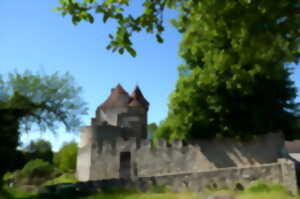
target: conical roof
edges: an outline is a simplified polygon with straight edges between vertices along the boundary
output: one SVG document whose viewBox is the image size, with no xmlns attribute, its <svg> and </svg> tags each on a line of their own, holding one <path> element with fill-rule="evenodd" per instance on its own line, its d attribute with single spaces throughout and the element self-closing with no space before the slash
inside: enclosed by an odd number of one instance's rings
<svg viewBox="0 0 300 199">
<path fill-rule="evenodd" d="M 143 106 L 137 99 L 133 98 L 132 98 L 129 104 L 129 106 L 134 107 Z"/>
<path fill-rule="evenodd" d="M 142 106 L 146 108 L 148 108 L 149 104 L 149 103 L 144 97 L 139 87 L 137 85 L 131 95 L 131 100 L 129 106 Z"/>
<path fill-rule="evenodd" d="M 124 107 L 128 106 L 129 100 L 130 102 L 130 97 L 129 95 L 119 83 L 115 89 L 114 87 L 111 91 L 111 94 L 104 103 L 99 106 L 99 108 L 104 109 L 102 110 L 118 107 Z"/>
</svg>

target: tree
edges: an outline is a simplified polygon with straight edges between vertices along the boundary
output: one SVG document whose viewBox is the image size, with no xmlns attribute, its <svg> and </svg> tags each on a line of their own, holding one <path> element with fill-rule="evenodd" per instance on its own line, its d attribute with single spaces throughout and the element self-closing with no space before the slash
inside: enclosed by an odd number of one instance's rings
<svg viewBox="0 0 300 199">
<path fill-rule="evenodd" d="M 169 108 L 169 114 L 167 118 L 161 125 L 156 132 L 155 136 L 170 139 L 182 139 L 186 140 L 193 139 L 224 137 L 235 137 L 243 139 L 248 139 L 256 135 L 280 131 L 284 133 L 287 139 L 294 139 L 299 137 L 299 116 L 298 105 L 292 101 L 296 97 L 296 92 L 295 88 L 291 86 L 291 82 L 287 79 L 288 71 L 282 70 L 282 79 L 276 80 L 268 80 L 259 76 L 253 86 L 254 93 L 244 95 L 242 90 L 232 89 L 227 89 L 222 82 L 218 83 L 216 90 L 212 89 L 208 86 L 201 85 L 202 78 L 198 78 L 208 73 L 193 72 L 189 77 L 180 77 L 177 83 L 176 90 L 171 96 Z"/>
<path fill-rule="evenodd" d="M 1 183 L 3 174 L 10 169 L 13 168 L 14 159 L 16 156 L 16 149 L 19 144 L 19 134 L 25 130 L 29 130 L 32 124 L 37 124 L 41 130 L 51 129 L 54 132 L 59 122 L 63 123 L 68 131 L 74 131 L 80 124 L 80 120 L 79 116 L 86 113 L 85 103 L 81 99 L 79 95 L 81 88 L 74 86 L 73 78 L 67 73 L 61 76 L 57 73 L 50 75 L 46 75 L 34 74 L 28 71 L 22 73 L 10 73 L 6 81 L 0 78 L 0 152 L 2 160 L 0 167 L 0 185 Z"/>
<path fill-rule="evenodd" d="M 12 97 L 10 97 L 9 101 L 5 102 L 1 101 L 0 104 L 0 125 L 1 129 L 0 136 L 0 152 L 2 160 L 3 160 L 0 166 L 0 186 L 1 186 L 3 174 L 10 169 L 13 169 L 14 157 L 18 156 L 17 155 L 16 148 L 18 145 L 19 131 L 18 133 L 19 124 L 19 120 L 27 114 L 32 112 L 33 109 L 35 109 L 36 105 L 29 101 L 27 97 L 21 96 L 16 92 Z"/>
<path fill-rule="evenodd" d="M 16 180 L 20 179 L 19 180 L 23 181 L 24 184 L 31 185 L 33 184 L 40 185 L 43 183 L 53 175 L 54 169 L 53 165 L 48 162 L 41 159 L 34 159 L 32 160 L 31 160 L 23 167 L 21 171 L 16 174 L 20 174 L 19 175 Z"/>
<path fill-rule="evenodd" d="M 35 141 L 31 141 L 29 145 L 25 147 L 24 151 L 27 161 L 35 159 L 40 159 L 47 162 L 52 163 L 53 155 L 52 147 L 50 142 L 42 139 L 39 139 Z"/>
<path fill-rule="evenodd" d="M 25 71 L 23 74 L 15 72 L 16 73 L 10 73 L 6 82 L 2 80 L 0 83 L 0 87 L 4 92 L 0 96 L 0 100 L 4 101 L 8 101 L 11 96 L 11 93 L 16 92 L 25 97 L 35 105 L 34 111 L 22 118 L 20 122 L 22 129 L 26 131 L 34 125 L 32 124 L 38 124 L 39 129 L 43 131 L 49 129 L 54 132 L 58 127 L 58 123 L 63 123 L 67 131 L 76 131 L 81 123 L 79 116 L 87 113 L 86 103 L 80 98 L 81 88 L 76 86 L 74 78 L 68 73 L 61 75 L 57 72 L 51 75 L 42 75 L 37 73 L 35 74 L 29 71 Z"/>
<path fill-rule="evenodd" d="M 291 3 L 284 1 L 274 4 L 268 1 L 229 1 L 203 1 L 194 7 L 187 20 L 185 12 L 181 13 L 180 20 L 175 24 L 183 33 L 183 39 L 180 46 L 180 54 L 184 59 L 186 63 L 180 67 L 180 75 L 175 92 L 171 95 L 169 116 L 158 131 L 157 135 L 169 138 L 189 139 L 196 138 L 235 137 L 246 139 L 253 136 L 281 130 L 289 140 L 299 136 L 300 125 L 299 104 L 295 103 L 296 89 L 293 83 L 289 78 L 290 73 L 288 64 L 299 60 L 299 46 L 298 35 L 299 20 L 295 12 L 288 13 L 287 10 L 293 10 L 296 3 Z"/>
<path fill-rule="evenodd" d="M 101 14 L 104 24 L 109 20 L 115 20 L 118 25 L 117 30 L 115 35 L 109 34 L 111 41 L 107 48 L 123 54 L 124 50 L 128 51 L 133 56 L 137 55 L 132 46 L 131 38 L 134 32 L 140 32 L 145 30 L 148 33 L 155 34 L 158 42 L 163 42 L 162 34 L 164 30 L 163 21 L 163 13 L 166 8 L 179 10 L 181 14 L 181 18 L 184 22 L 194 17 L 194 14 L 198 12 L 200 7 L 204 10 L 209 10 L 209 12 L 204 12 L 203 17 L 210 17 L 209 22 L 214 23 L 225 17 L 233 22 L 232 24 L 227 24 L 237 27 L 245 22 L 245 17 L 247 17 L 250 21 L 243 25 L 257 25 L 251 24 L 252 18 L 271 22 L 272 28 L 279 21 L 284 28 L 292 26 L 294 27 L 291 37 L 297 37 L 299 29 L 295 28 L 299 23 L 299 9 L 300 1 L 281 0 L 275 3 L 271 0 L 260 1 L 262 0 L 241 0 L 237 1 L 233 0 L 148 0 L 139 1 L 142 5 L 132 1 L 124 0 L 104 0 L 100 1 L 94 0 L 86 0 L 82 1 L 76 0 L 61 0 L 60 5 L 57 9 L 64 16 L 69 13 L 72 17 L 72 21 L 75 25 L 84 20 L 94 24 L 95 14 Z M 247 16 L 240 18 L 238 17 L 242 14 L 241 10 L 247 12 Z M 142 9 L 142 12 L 133 12 L 137 7 Z M 222 14 L 223 11 L 226 11 L 226 16 Z M 229 26 L 228 28 L 234 28 Z"/>
<path fill-rule="evenodd" d="M 157 136 L 162 136 L 171 139 L 177 138 L 181 139 L 227 137 L 235 136 L 245 139 L 257 135 L 279 130 L 284 132 L 287 139 L 295 138 L 299 129 L 299 105 L 294 102 L 296 90 L 292 82 L 289 78 L 290 73 L 289 64 L 298 62 L 299 56 L 300 14 L 299 16 L 300 1 L 281 0 L 276 2 L 269 0 L 185 0 L 143 0 L 144 9 L 141 15 L 130 12 L 123 8 L 129 8 L 129 0 L 110 0 L 99 3 L 95 0 L 88 0 L 81 2 L 73 0 L 62 0 L 60 10 L 63 15 L 71 14 L 75 24 L 83 20 L 93 21 L 92 11 L 103 14 L 103 22 L 114 18 L 119 24 L 115 37 L 110 36 L 112 40 L 108 47 L 114 51 L 118 50 L 122 54 L 124 49 L 130 51 L 132 33 L 144 30 L 150 33 L 156 32 L 159 41 L 162 41 L 160 37 L 163 30 L 162 17 L 163 10 L 167 7 L 180 10 L 179 19 L 172 22 L 182 34 L 183 38 L 180 47 L 180 55 L 186 63 L 179 67 L 180 75 L 175 92 L 171 95 L 168 116 L 157 131 Z"/>
<path fill-rule="evenodd" d="M 118 25 L 117 30 L 115 35 L 109 34 L 111 41 L 107 47 L 107 49 L 111 49 L 113 52 L 117 51 L 122 54 L 126 51 L 134 57 L 136 56 L 136 51 L 132 47 L 131 37 L 134 32 L 140 32 L 144 30 L 148 33 L 155 33 L 157 41 L 161 43 L 163 42 L 161 35 L 164 30 L 163 23 L 163 12 L 166 6 L 175 8 L 177 3 L 181 4 L 181 0 L 148 0 L 140 1 L 144 4 L 135 6 L 141 6 L 145 9 L 141 15 L 129 12 L 131 3 L 127 0 L 107 0 L 99 2 L 95 0 L 75 1 L 77 0 L 61 0 L 60 2 L 61 6 L 56 9 L 61 12 L 63 16 L 69 13 L 72 17 L 72 21 L 75 25 L 84 20 L 90 23 L 94 23 L 95 18 L 92 13 L 102 14 L 104 24 L 110 19 L 111 19 L 116 21 Z"/>
<path fill-rule="evenodd" d="M 153 123 L 148 124 L 147 127 L 147 132 L 149 137 L 153 137 L 154 134 L 157 129 L 157 124 L 153 122 Z"/>
<path fill-rule="evenodd" d="M 62 171 L 66 172 L 69 171 L 74 171 L 76 167 L 76 163 L 77 157 L 78 148 L 77 143 L 73 142 L 68 142 L 70 143 L 65 143 L 61 148 L 55 155 L 54 158 L 54 162 L 57 167 Z"/>
</svg>

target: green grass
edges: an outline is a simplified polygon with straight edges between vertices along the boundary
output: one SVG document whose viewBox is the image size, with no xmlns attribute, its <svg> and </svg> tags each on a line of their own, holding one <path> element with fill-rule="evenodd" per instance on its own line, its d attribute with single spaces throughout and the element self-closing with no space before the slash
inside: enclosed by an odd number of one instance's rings
<svg viewBox="0 0 300 199">
<path fill-rule="evenodd" d="M 294 197 L 290 196 L 285 193 L 281 192 L 265 192 L 261 193 L 245 193 L 240 195 L 235 199 L 299 199 L 299 197 Z"/>
<path fill-rule="evenodd" d="M 300 199 L 300 197 L 291 196 L 287 193 L 283 187 L 276 185 L 267 185 L 260 183 L 258 183 L 242 191 L 223 190 L 213 191 L 211 190 L 208 192 L 200 194 L 196 193 L 189 192 L 173 193 L 169 192 L 163 193 L 158 192 L 140 193 L 132 191 L 116 190 L 108 193 L 104 193 L 83 197 L 68 197 L 64 196 L 63 199 L 124 199 L 205 199 L 208 195 L 215 194 L 232 194 L 236 195 L 235 199 Z M 31 194 L 23 192 L 17 189 L 7 189 L 5 194 L 0 194 L 0 199 L 37 199 L 39 196 L 35 193 L 31 193 Z M 56 199 L 55 197 L 50 199 Z"/>
<path fill-rule="evenodd" d="M 0 199 L 36 199 L 38 195 L 36 192 L 32 192 L 32 193 L 25 192 L 18 188 L 3 188 L 5 189 L 1 192 L 0 193 Z"/>
<path fill-rule="evenodd" d="M 92 196 L 79 198 L 82 199 L 205 199 L 208 195 L 215 194 L 220 195 L 218 194 L 225 195 L 235 195 L 235 199 L 300 199 L 300 196 L 293 196 L 289 195 L 283 187 L 279 185 L 268 185 L 261 183 L 257 183 L 243 191 L 221 190 L 210 190 L 201 194 L 189 192 L 173 193 L 168 192 L 164 193 L 145 193 L 119 192 L 115 192 L 103 194 L 97 194 Z"/>
<path fill-rule="evenodd" d="M 136 193 L 126 194 L 120 193 L 118 194 L 115 193 L 111 194 L 99 194 L 91 196 L 80 198 L 81 199 L 204 199 L 199 194 L 193 193 Z"/>
<path fill-rule="evenodd" d="M 44 183 L 43 185 L 51 185 L 65 183 L 73 183 L 78 181 L 73 173 L 66 173 L 56 178 L 50 180 Z"/>
</svg>

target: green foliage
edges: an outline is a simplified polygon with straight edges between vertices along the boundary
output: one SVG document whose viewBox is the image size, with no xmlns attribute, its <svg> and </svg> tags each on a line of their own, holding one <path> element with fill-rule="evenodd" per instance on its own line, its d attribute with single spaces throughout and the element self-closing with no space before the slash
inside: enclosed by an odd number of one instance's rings
<svg viewBox="0 0 300 199">
<path fill-rule="evenodd" d="M 33 73 L 29 71 L 25 71 L 24 73 L 10 73 L 7 81 L 3 83 L 0 87 L 6 88 L 6 92 L 2 94 L 4 99 L 9 98 L 11 91 L 17 92 L 22 96 L 26 97 L 33 103 L 37 105 L 31 114 L 26 114 L 26 117 L 22 118 L 21 125 L 25 130 L 29 130 L 32 124 L 38 124 L 38 125 L 42 131 L 49 129 L 53 131 L 58 128 L 58 122 L 62 122 L 68 131 L 75 131 L 81 123 L 78 116 L 87 113 L 86 103 L 81 99 L 80 95 L 82 89 L 76 85 L 72 76 L 68 73 L 60 74 L 56 72 L 50 75 L 42 75 L 38 73 Z"/>
<path fill-rule="evenodd" d="M 4 175 L 3 180 L 6 186 L 12 183 L 14 188 L 27 190 L 26 189 L 26 187 L 32 187 L 29 189 L 34 190 L 38 189 L 35 187 L 42 184 L 46 181 L 53 178 L 57 174 L 53 165 L 46 161 L 39 159 L 34 159 L 27 162 L 27 164 L 20 170 L 16 170 L 13 172 L 8 172 Z"/>
<path fill-rule="evenodd" d="M 8 101 L 0 101 L 0 127 L 1 131 L 0 136 L 0 152 L 2 160 L 0 166 L 0 187 L 2 183 L 2 177 L 6 171 L 10 170 L 15 169 L 14 162 L 14 157 L 17 157 L 17 153 L 16 149 L 19 143 L 19 134 L 18 130 L 19 126 L 19 120 L 27 114 L 31 114 L 37 105 L 33 103 L 26 97 L 22 96 L 18 93 L 14 93 L 9 99 Z"/>
<path fill-rule="evenodd" d="M 143 193 L 131 192 L 120 190 L 115 192 L 107 193 L 94 194 L 92 195 L 83 197 L 76 195 L 69 197 L 65 195 L 56 195 L 56 197 L 50 197 L 53 198 L 62 198 L 66 199 L 70 198 L 93 199 L 189 199 L 201 199 L 208 198 L 207 194 L 203 194 L 190 192 L 185 192 L 173 193 L 169 192 L 165 193 Z M 254 192 L 246 190 L 247 191 L 238 192 L 228 191 L 222 190 L 210 192 L 209 195 L 217 193 L 225 193 L 220 195 L 228 196 L 226 193 L 234 194 L 236 199 L 299 199 L 299 196 L 292 196 L 287 193 L 282 187 L 282 189 L 276 188 L 271 188 L 276 185 L 262 185 L 265 187 L 269 187 L 267 192 L 262 189 L 262 191 L 254 191 Z M 36 193 L 26 193 L 17 189 L 8 189 L 6 194 L 2 197 L 0 193 L 0 199 L 12 199 L 21 198 L 26 199 L 41 198 L 45 197 L 40 196 Z"/>
<path fill-rule="evenodd" d="M 151 193 L 167 193 L 171 192 L 169 188 L 167 186 L 161 185 L 153 185 L 148 192 Z"/>
<path fill-rule="evenodd" d="M 244 139 L 248 139 L 256 135 L 272 132 L 282 131 L 288 139 L 293 139 L 299 136 L 299 104 L 295 103 L 296 89 L 293 82 L 289 78 L 290 72 L 289 63 L 297 63 L 299 56 L 299 47 L 298 32 L 300 27 L 299 16 L 295 11 L 299 3 L 283 0 L 276 4 L 271 1 L 238 1 L 230 0 L 218 1 L 205 0 L 201 1 L 188 1 L 181 11 L 179 20 L 174 23 L 183 34 L 183 39 L 180 46 L 180 54 L 186 63 L 179 67 L 180 76 L 174 93 L 170 96 L 169 114 L 166 120 L 157 131 L 157 137 L 165 137 L 171 139 L 177 138 L 182 139 L 228 137 L 236 137 Z"/>
<path fill-rule="evenodd" d="M 50 142 L 42 139 L 38 139 L 40 140 L 32 141 L 31 141 L 29 145 L 25 147 L 24 152 L 25 150 L 24 154 L 26 157 L 27 161 L 34 159 L 41 159 L 50 163 L 52 163 L 53 155 L 52 147 Z"/>
<path fill-rule="evenodd" d="M 5 172 L 11 169 L 16 169 L 15 160 L 20 154 L 16 149 L 19 144 L 19 135 L 22 130 L 28 130 L 33 124 L 37 124 L 41 130 L 49 129 L 55 131 L 58 122 L 62 122 L 68 131 L 75 130 L 80 124 L 79 116 L 86 113 L 86 108 L 79 95 L 81 88 L 74 86 L 73 78 L 67 73 L 61 76 L 57 73 L 50 75 L 46 75 L 34 74 L 28 71 L 21 73 L 10 73 L 7 80 L 4 80 L 0 75 L 0 127 L 1 131 L 0 136 L 0 152 L 2 160 L 0 166 L 0 185 Z"/>
<path fill-rule="evenodd" d="M 74 174 L 75 173 L 66 173 L 56 178 L 46 181 L 43 185 L 52 185 L 57 184 L 70 183 L 74 183 L 78 181 Z"/>
<path fill-rule="evenodd" d="M 210 33 L 212 37 L 217 36 L 220 40 L 220 45 L 232 45 L 239 48 L 240 44 L 248 45 L 250 51 L 254 44 L 257 48 L 257 55 L 260 51 L 260 45 L 266 45 L 270 41 L 274 41 L 286 48 L 290 48 L 284 40 L 280 41 L 280 36 L 285 34 L 287 29 L 292 30 L 292 32 L 288 32 L 285 36 L 292 40 L 299 36 L 297 27 L 299 19 L 299 1 L 280 0 L 276 5 L 272 0 L 261 1 L 257 0 L 239 0 L 241 1 L 229 0 L 214 1 L 204 0 L 200 1 L 192 0 L 188 1 L 184 0 L 142 0 L 139 5 L 127 0 L 107 0 L 103 1 L 91 0 L 82 1 L 76 0 L 60 0 L 60 7 L 56 9 L 64 16 L 69 13 L 72 17 L 72 23 L 77 24 L 83 20 L 93 23 L 95 18 L 93 13 L 101 14 L 104 23 L 111 19 L 116 21 L 118 25 L 115 36 L 109 35 L 111 41 L 107 47 L 122 54 L 126 50 L 133 56 L 135 56 L 131 41 L 132 33 L 144 30 L 148 33 L 154 33 L 158 42 L 163 42 L 161 35 L 164 30 L 163 21 L 163 13 L 166 8 L 180 10 L 181 14 L 180 23 L 174 21 L 173 23 L 177 26 L 179 31 L 186 32 L 186 25 L 190 25 L 191 19 L 198 19 L 205 22 L 200 29 Z M 271 30 L 278 33 L 279 35 L 267 33 L 264 37 L 260 35 L 256 38 L 262 41 L 260 44 L 251 43 L 245 43 L 243 38 L 252 37 L 256 37 L 256 34 L 259 29 Z M 236 37 L 236 40 L 222 43 L 223 33 L 228 37 Z M 140 7 L 143 12 L 132 12 L 132 6 Z M 215 30 L 210 29 L 211 24 L 215 26 Z M 229 31 L 222 32 L 225 27 Z M 270 52 L 275 48 L 269 48 Z M 250 27 L 253 31 L 249 32 Z M 218 43 L 210 43 L 216 45 Z M 264 51 L 264 55 L 268 56 Z M 196 52 L 194 51 L 190 56 Z"/>
<path fill-rule="evenodd" d="M 124 193 L 120 192 L 122 193 L 106 194 L 97 194 L 87 197 L 83 197 L 83 199 L 184 199 L 191 198 L 191 196 L 193 196 L 192 199 L 203 199 L 199 195 L 195 196 L 196 194 L 175 193 L 149 193 L 145 194 L 141 193 L 137 194 L 130 194 Z"/>
<path fill-rule="evenodd" d="M 56 8 L 57 12 L 59 10 L 64 17 L 67 13 L 71 15 L 73 24 L 77 24 L 83 20 L 93 24 L 95 19 L 94 13 L 101 14 L 103 23 L 105 23 L 109 20 L 113 20 L 117 22 L 118 26 L 115 35 L 109 34 L 110 42 L 107 47 L 107 49 L 111 49 L 113 52 L 117 51 L 121 54 L 123 54 L 125 49 L 131 56 L 136 57 L 136 51 L 132 47 L 131 37 L 134 32 L 140 32 L 144 30 L 148 33 L 155 34 L 157 42 L 161 43 L 163 42 L 162 33 L 164 31 L 163 20 L 163 12 L 166 7 L 175 8 L 178 3 L 185 2 L 181 0 L 145 0 L 136 5 L 143 9 L 143 13 L 131 13 L 133 1 L 132 3 L 127 0 L 107 0 L 100 2 L 96 0 L 77 1 L 75 0 L 60 0 L 60 7 Z"/>
<path fill-rule="evenodd" d="M 37 192 L 27 192 L 18 188 L 7 188 L 7 187 L 3 190 L 5 191 L 0 192 L 0 199 L 37 199 L 39 198 Z"/>
<path fill-rule="evenodd" d="M 259 182 L 257 183 L 256 183 L 252 185 L 245 190 L 245 192 L 253 192 L 251 193 L 267 192 L 275 191 L 282 192 L 286 192 L 286 188 L 282 187 L 284 186 L 276 185 L 272 185 Z"/>
<path fill-rule="evenodd" d="M 240 194 L 238 195 L 237 199 L 250 199 L 254 198 L 267 199 L 286 199 L 299 198 L 299 195 L 298 197 L 294 197 L 289 194 L 288 193 L 284 187 L 279 185 L 267 184 L 258 182 L 258 183 L 255 184 L 249 187 L 244 191 Z"/>
<path fill-rule="evenodd" d="M 83 1 L 69 0 L 61 0 L 61 7 L 57 9 L 64 15 L 69 14 L 73 17 L 73 23 L 77 24 L 80 20 L 94 21 L 89 19 L 93 12 L 102 14 L 104 23 L 110 19 L 117 20 L 118 26 L 115 36 L 109 35 L 111 39 L 108 49 L 122 53 L 126 50 L 134 56 L 131 39 L 132 33 L 144 30 L 149 33 L 155 33 L 158 42 L 162 42 L 161 34 L 164 30 L 163 23 L 163 12 L 166 8 L 177 9 L 180 13 L 179 19 L 172 22 L 183 35 L 183 39 L 180 47 L 180 54 L 186 62 L 179 68 L 180 75 L 175 92 L 171 95 L 169 116 L 155 134 L 159 137 L 186 139 L 199 138 L 230 137 L 237 137 L 245 139 L 272 131 L 283 131 L 287 139 L 296 138 L 300 129 L 298 104 L 294 102 L 296 95 L 296 89 L 289 77 L 290 72 L 287 66 L 291 63 L 297 63 L 299 56 L 299 34 L 300 26 L 299 1 L 281 0 L 276 3 L 271 0 L 262 1 L 258 0 L 203 0 L 199 1 L 193 0 L 186 1 L 180 0 L 144 0 L 142 13 L 130 13 L 132 3 L 126 0 L 108 0 L 104 1 L 90 0 Z"/>
<path fill-rule="evenodd" d="M 299 117 L 297 114 L 297 104 L 292 103 L 295 96 L 295 89 L 289 85 L 292 83 L 287 79 L 288 73 L 284 70 L 280 73 L 283 76 L 281 80 L 268 80 L 264 78 L 258 78 L 253 85 L 253 93 L 245 95 L 242 90 L 233 90 L 224 88 L 224 84 L 219 85 L 216 91 L 200 84 L 201 78 L 201 73 L 195 69 L 189 77 L 181 77 L 177 83 L 177 90 L 171 95 L 170 111 L 167 119 L 156 132 L 156 136 L 172 139 L 212 138 L 217 137 L 237 137 L 247 139 L 254 135 L 258 135 L 272 132 L 283 131 L 287 139 L 291 139 L 298 136 L 299 128 Z M 276 87 L 276 92 L 273 91 Z"/>
<path fill-rule="evenodd" d="M 152 137 L 155 132 L 157 129 L 157 124 L 155 123 L 151 123 L 147 125 L 147 130 L 148 136 Z"/>
<path fill-rule="evenodd" d="M 57 167 L 62 171 L 74 171 L 76 167 L 77 154 L 78 148 L 77 143 L 73 142 L 69 142 L 71 143 L 65 143 L 62 147 L 54 156 L 54 162 Z"/>
<path fill-rule="evenodd" d="M 40 159 L 36 159 L 28 162 L 21 171 L 21 174 L 27 177 L 31 178 L 35 177 L 39 177 L 50 176 L 54 170 L 54 167 L 49 163 Z"/>
</svg>

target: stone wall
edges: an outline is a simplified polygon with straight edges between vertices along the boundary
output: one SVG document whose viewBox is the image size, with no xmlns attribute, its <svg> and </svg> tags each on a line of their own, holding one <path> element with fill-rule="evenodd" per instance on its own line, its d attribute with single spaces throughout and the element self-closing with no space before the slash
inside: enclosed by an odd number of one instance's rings
<svg viewBox="0 0 300 199">
<path fill-rule="evenodd" d="M 115 140 L 116 137 L 121 137 L 123 134 L 123 130 L 122 128 L 109 125 L 101 125 L 97 126 L 85 126 L 81 127 L 80 141 L 79 146 L 83 146 L 91 143 L 95 141 L 107 140 L 111 140 L 111 141 Z"/>
<path fill-rule="evenodd" d="M 96 139 L 99 134 L 92 137 L 91 142 L 85 142 L 91 144 L 87 148 L 91 150 L 84 149 L 85 144 L 81 144 L 79 150 L 77 172 L 87 174 L 84 178 L 79 174 L 78 176 L 80 181 L 119 178 L 121 174 L 120 173 L 125 165 L 128 170 L 126 172 L 132 176 L 137 176 L 141 177 L 183 173 L 190 172 L 208 171 L 220 168 L 256 166 L 269 163 L 274 163 L 281 157 L 280 153 L 283 146 L 283 138 L 281 134 L 269 134 L 261 136 L 249 142 L 241 142 L 233 139 L 211 140 L 200 140 L 183 146 L 181 142 L 175 140 L 171 145 L 167 145 L 166 140 L 159 140 L 153 148 L 149 140 L 137 140 L 133 137 L 126 141 L 120 138 L 102 141 L 104 139 Z M 122 167 L 121 152 L 129 152 L 130 156 L 128 161 L 130 165 L 124 164 Z M 82 171 L 85 168 L 89 168 L 90 172 Z M 90 155 L 83 155 L 90 152 Z"/>
<path fill-rule="evenodd" d="M 128 112 L 124 113 L 118 115 L 118 126 L 120 126 L 124 127 L 128 129 L 127 133 L 130 137 L 134 137 L 144 139 L 148 138 L 147 137 L 147 113 L 145 109 L 141 107 L 130 107 L 128 110 Z"/>
<path fill-rule="evenodd" d="M 300 140 L 295 140 L 293 141 L 285 141 L 285 146 L 289 154 L 290 153 L 300 153 Z"/>
<path fill-rule="evenodd" d="M 77 156 L 77 162 L 76 171 L 78 179 L 82 181 L 86 181 L 91 179 L 92 165 L 95 161 L 97 151 L 95 151 L 95 145 L 94 141 L 99 140 L 111 140 L 111 141 L 115 139 L 115 137 L 121 136 L 123 131 L 121 128 L 107 125 L 106 126 L 102 125 L 103 126 L 87 126 L 81 127 L 81 131 L 80 138 L 79 148 Z M 97 160 L 96 161 L 96 162 L 100 161 L 101 163 L 101 159 Z M 109 157 L 109 154 L 107 154 L 107 157 Z"/>
<path fill-rule="evenodd" d="M 78 152 L 77 157 L 76 174 L 78 179 L 80 179 L 80 181 L 86 181 L 90 180 L 91 164 L 91 154 L 92 150 L 91 149 L 91 145 L 89 144 L 86 145 L 79 148 L 81 149 Z"/>
<path fill-rule="evenodd" d="M 254 165 L 258 165 L 276 162 L 280 156 L 280 152 L 283 147 L 283 138 L 281 134 L 268 134 L 259 137 L 249 142 L 241 142 L 233 139 L 209 140 L 199 140 L 186 146 L 182 146 L 182 143 L 178 142 L 174 142 L 171 147 L 167 147 L 165 141 L 161 140 L 157 145 L 157 147 L 151 147 L 143 142 L 136 153 L 136 158 L 138 169 L 138 176 L 145 176 L 160 175 L 170 173 L 205 171 L 218 168 L 235 167 L 240 167 Z"/>
<path fill-rule="evenodd" d="M 184 191 L 188 190 L 198 192 L 200 192 L 208 188 L 218 189 L 222 188 L 241 189 L 245 188 L 258 181 L 268 184 L 275 184 L 284 185 L 291 194 L 296 195 L 297 193 L 297 187 L 295 171 L 293 162 L 283 159 L 279 159 L 279 161 L 275 163 L 265 164 L 257 166 L 245 167 L 237 168 L 239 167 L 232 168 L 214 169 L 216 170 L 189 173 L 185 173 L 160 176 L 142 177 L 127 179 L 111 179 L 107 180 L 83 182 L 77 183 L 77 190 L 88 190 L 93 191 L 97 190 L 99 191 L 107 189 L 130 188 L 136 188 L 142 191 L 146 191 L 150 189 L 154 186 L 164 186 L 172 191 Z"/>
<path fill-rule="evenodd" d="M 136 139 L 130 139 L 126 141 L 120 138 L 114 143 L 107 141 L 100 141 L 92 143 L 92 158 L 90 171 L 90 180 L 108 179 L 115 178 L 120 178 L 120 152 L 125 152 L 130 151 L 133 157 L 134 157 L 136 149 Z M 135 165 L 135 159 L 131 157 L 131 165 Z M 130 172 L 132 175 L 134 174 L 133 167 Z"/>
</svg>

